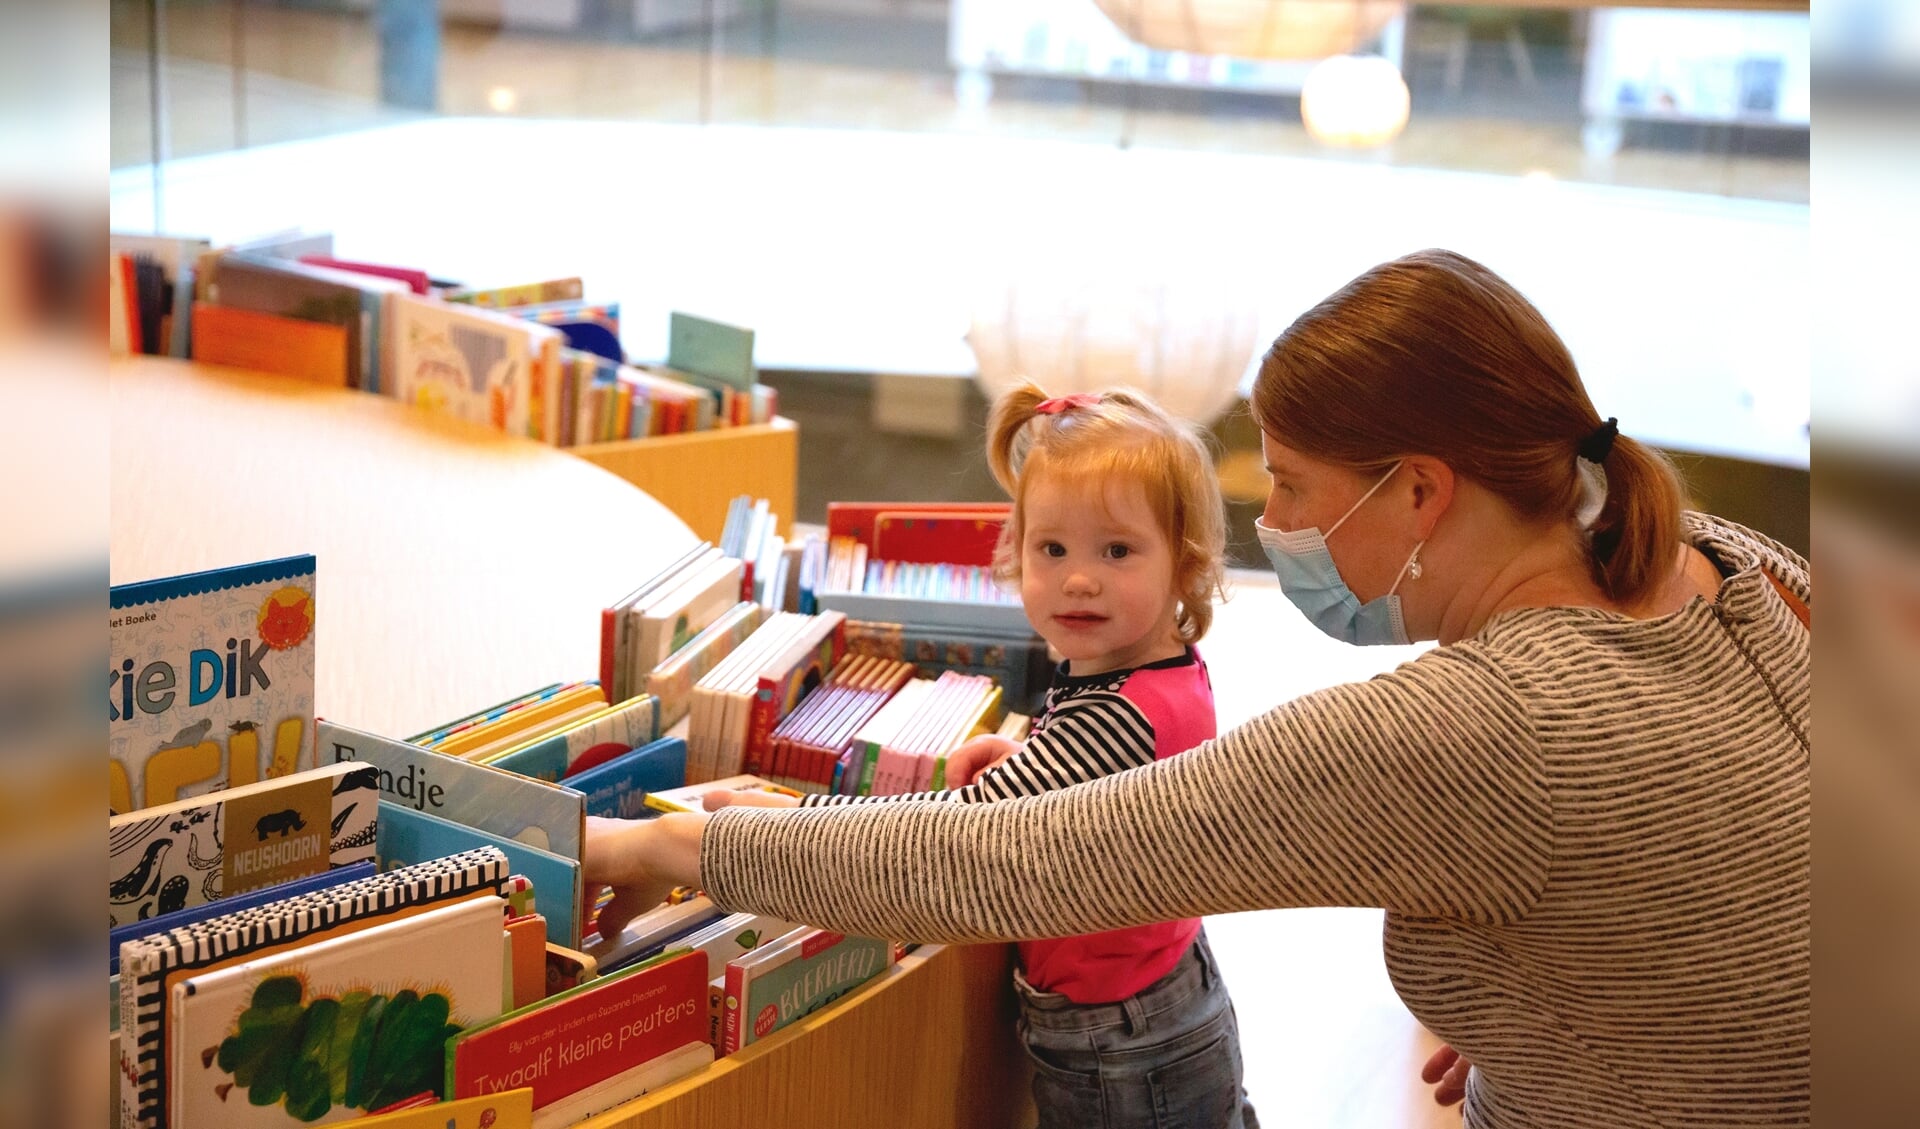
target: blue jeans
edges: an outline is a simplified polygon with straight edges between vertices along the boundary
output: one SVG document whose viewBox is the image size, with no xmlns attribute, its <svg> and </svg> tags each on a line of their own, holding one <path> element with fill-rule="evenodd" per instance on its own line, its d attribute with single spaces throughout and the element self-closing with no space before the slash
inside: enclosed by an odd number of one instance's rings
<svg viewBox="0 0 1920 1129">
<path fill-rule="evenodd" d="M 1243 1088 L 1237 1019 L 1203 931 L 1171 972 L 1133 997 L 1113 1004 L 1080 1005 L 1058 994 L 1037 991 L 1015 970 L 1014 982 L 1021 1009 L 1019 1032 L 1034 1070 L 1033 1088 L 1041 1129 L 1258 1129 L 1258 1121 Z"/>
</svg>

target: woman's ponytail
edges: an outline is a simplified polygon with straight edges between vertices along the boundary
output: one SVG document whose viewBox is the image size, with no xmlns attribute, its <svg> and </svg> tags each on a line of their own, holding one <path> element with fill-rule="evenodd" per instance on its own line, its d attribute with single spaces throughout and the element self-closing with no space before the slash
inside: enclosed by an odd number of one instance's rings
<svg viewBox="0 0 1920 1129">
<path fill-rule="evenodd" d="M 1661 453 L 1623 435 L 1617 436 L 1604 460 L 1607 482 L 1607 500 L 1591 530 L 1594 575 L 1598 583 L 1617 603 L 1631 607 L 1652 596 L 1676 568 L 1676 549 L 1682 539 L 1681 516 L 1685 495 L 1677 471 Z"/>
</svg>

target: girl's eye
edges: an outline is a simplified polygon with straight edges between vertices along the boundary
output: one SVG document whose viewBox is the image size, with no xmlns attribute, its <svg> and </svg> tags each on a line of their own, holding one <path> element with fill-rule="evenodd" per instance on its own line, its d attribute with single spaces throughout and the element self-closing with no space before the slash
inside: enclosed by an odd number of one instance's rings
<svg viewBox="0 0 1920 1129">
<path fill-rule="evenodd" d="M 1054 558 L 1064 557 L 1066 553 L 1065 547 L 1056 542 L 1043 542 L 1039 547 L 1043 555 Z"/>
<path fill-rule="evenodd" d="M 1124 544 L 1116 543 L 1107 546 L 1107 554 L 1110 559 L 1122 559 L 1130 555 L 1131 551 L 1130 547 Z"/>
</svg>

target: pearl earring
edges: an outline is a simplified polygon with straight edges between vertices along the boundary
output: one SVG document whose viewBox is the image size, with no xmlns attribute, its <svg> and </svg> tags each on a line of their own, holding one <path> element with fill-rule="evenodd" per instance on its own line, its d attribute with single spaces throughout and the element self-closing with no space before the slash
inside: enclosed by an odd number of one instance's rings
<svg viewBox="0 0 1920 1129">
<path fill-rule="evenodd" d="M 1407 570 L 1408 579 L 1419 580 L 1423 574 L 1424 569 L 1418 557 L 1420 546 L 1416 546 L 1413 554 L 1408 563 Z"/>
</svg>

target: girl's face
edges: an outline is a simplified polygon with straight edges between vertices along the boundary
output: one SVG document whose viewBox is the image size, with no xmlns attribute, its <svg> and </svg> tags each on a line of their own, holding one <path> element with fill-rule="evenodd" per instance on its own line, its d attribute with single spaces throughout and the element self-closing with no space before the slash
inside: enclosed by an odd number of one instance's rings
<svg viewBox="0 0 1920 1129">
<path fill-rule="evenodd" d="M 1173 552 L 1138 483 L 1076 483 L 1043 474 L 1026 485 L 1021 553 L 1021 596 L 1027 616 L 1037 632 L 1068 660 L 1071 675 L 1086 675 L 1142 665 L 1181 654 L 1185 650 L 1177 634 Z"/>
</svg>

